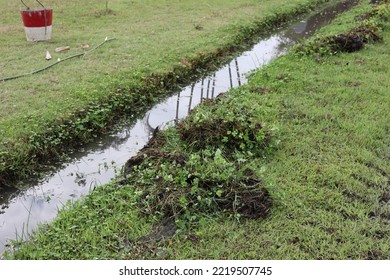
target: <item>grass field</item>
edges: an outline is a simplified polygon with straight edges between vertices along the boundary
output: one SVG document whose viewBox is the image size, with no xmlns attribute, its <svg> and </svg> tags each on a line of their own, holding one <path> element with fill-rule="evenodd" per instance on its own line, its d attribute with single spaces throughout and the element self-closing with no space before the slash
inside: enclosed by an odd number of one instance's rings
<svg viewBox="0 0 390 280">
<path fill-rule="evenodd" d="M 58 59 L 63 59 L 71 55 L 84 52 L 80 45 L 88 44 L 91 50 L 107 37 L 116 39 L 82 57 L 64 62 L 38 74 L 0 83 L 0 181 L 5 182 L 11 179 L 30 175 L 39 165 L 58 155 L 66 144 L 88 142 L 100 131 L 107 129 L 113 118 L 125 113 L 129 115 L 152 102 L 160 90 L 150 88 L 138 95 L 137 88 L 146 88 L 145 79 L 152 74 L 172 72 L 176 67 L 186 65 L 186 61 L 201 54 L 213 53 L 219 48 L 233 44 L 244 27 L 252 26 L 254 22 L 263 22 L 264 26 L 275 24 L 287 15 L 305 11 L 311 4 L 325 1 L 302 0 L 284 1 L 280 0 L 184 1 L 165 1 L 159 0 L 137 1 L 108 0 L 108 11 L 105 5 L 106 1 L 87 0 L 83 1 L 43 1 L 46 6 L 53 8 L 53 32 L 51 41 L 32 43 L 26 41 L 19 11 L 21 5 L 19 1 L 0 0 L 2 14 L 0 20 L 0 79 L 29 72 L 46 66 Z M 55 47 L 70 46 L 69 52 L 55 53 Z M 45 61 L 46 49 L 53 55 L 53 61 Z M 27 1 L 31 6 L 34 1 Z"/>
<path fill-rule="evenodd" d="M 232 91 L 215 104 L 206 103 L 177 127 L 168 130 L 155 140 L 159 152 L 151 150 L 140 157 L 125 185 L 112 184 L 99 188 L 84 200 L 62 211 L 54 222 L 37 232 L 30 243 L 17 245 L 12 259 L 88 259 L 92 258 L 139 259 L 390 259 L 389 191 L 390 165 L 390 122 L 388 113 L 390 108 L 388 55 L 390 36 L 389 20 L 390 16 L 389 3 L 373 9 L 365 0 L 358 7 L 338 18 L 334 23 L 320 31 L 318 39 L 347 32 L 358 26 L 375 26 L 384 41 L 366 44 L 363 50 L 351 53 L 330 53 L 326 46 L 312 47 L 325 40 L 315 39 L 304 43 L 253 75 L 247 85 Z M 231 193 L 236 193 L 242 182 L 251 182 L 249 178 L 257 178 L 261 188 L 267 190 L 273 203 L 266 218 L 249 219 L 240 214 L 238 203 L 234 211 L 217 211 L 227 201 Z M 168 214 L 174 214 L 177 230 L 174 236 L 168 236 L 162 241 L 146 242 L 144 237 L 152 231 L 157 221 Z M 204 142 L 197 140 L 197 135 L 206 135 Z M 202 127 L 211 128 L 217 123 L 213 130 L 202 131 Z"/>
</svg>

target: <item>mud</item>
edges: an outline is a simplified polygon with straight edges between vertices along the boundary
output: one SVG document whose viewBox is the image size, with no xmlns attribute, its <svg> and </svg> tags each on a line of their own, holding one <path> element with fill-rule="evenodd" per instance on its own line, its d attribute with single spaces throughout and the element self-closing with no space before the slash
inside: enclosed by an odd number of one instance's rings
<svg viewBox="0 0 390 280">
<path fill-rule="evenodd" d="M 152 136 L 148 142 L 140 151 L 136 156 L 130 158 L 125 164 L 123 170 L 123 177 L 125 178 L 133 171 L 134 167 L 138 166 L 142 164 L 146 157 L 150 158 L 151 157 L 162 157 L 160 158 L 166 157 L 168 158 L 172 156 L 167 154 L 166 154 L 161 151 L 160 148 L 161 147 L 166 143 L 164 139 L 161 135 L 159 128 L 156 128 L 153 132 Z"/>
</svg>

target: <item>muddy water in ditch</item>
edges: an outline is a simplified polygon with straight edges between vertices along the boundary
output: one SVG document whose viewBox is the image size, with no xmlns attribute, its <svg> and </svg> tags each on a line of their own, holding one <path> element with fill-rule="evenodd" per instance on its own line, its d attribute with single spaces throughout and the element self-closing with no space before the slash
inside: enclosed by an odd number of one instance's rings
<svg viewBox="0 0 390 280">
<path fill-rule="evenodd" d="M 164 101 L 156 105 L 141 119 L 117 133 L 102 138 L 96 143 L 86 146 L 80 151 L 72 155 L 73 161 L 63 166 L 56 172 L 47 176 L 44 181 L 33 184 L 27 184 L 10 189 L 0 189 L 0 253 L 4 250 L 8 240 L 13 239 L 27 239 L 30 232 L 36 228 L 38 223 L 42 223 L 52 220 L 56 215 L 59 208 L 69 200 L 74 201 L 87 194 L 92 189 L 102 184 L 107 183 L 118 174 L 125 161 L 135 155 L 147 142 L 156 126 L 164 127 L 187 115 L 189 111 L 206 98 L 214 98 L 219 94 L 247 82 L 246 75 L 252 71 L 261 67 L 286 52 L 289 46 L 304 38 L 311 36 L 318 28 L 328 23 L 339 13 L 352 7 L 358 1 L 346 1 L 335 6 L 326 9 L 308 18 L 303 18 L 286 29 L 277 31 L 275 34 L 263 39 L 250 50 L 240 55 L 211 75 L 175 93 Z"/>
</svg>

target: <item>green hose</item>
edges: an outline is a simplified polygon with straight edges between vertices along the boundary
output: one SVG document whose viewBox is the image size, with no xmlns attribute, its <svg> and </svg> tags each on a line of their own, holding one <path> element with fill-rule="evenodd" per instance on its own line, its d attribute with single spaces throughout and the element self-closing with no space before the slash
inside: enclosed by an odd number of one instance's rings
<svg viewBox="0 0 390 280">
<path fill-rule="evenodd" d="M 92 49 L 86 52 L 81 53 L 73 55 L 57 61 L 45 67 L 34 71 L 29 73 L 20 74 L 20 75 L 2 78 L 0 78 L 0 82 L 12 80 L 34 74 L 39 73 L 48 69 L 58 64 L 67 60 L 74 59 L 72 58 L 83 56 L 95 50 L 107 42 L 111 41 L 116 39 L 117 38 L 112 38 L 110 39 L 106 38 L 103 42 L 96 46 Z"/>
</svg>

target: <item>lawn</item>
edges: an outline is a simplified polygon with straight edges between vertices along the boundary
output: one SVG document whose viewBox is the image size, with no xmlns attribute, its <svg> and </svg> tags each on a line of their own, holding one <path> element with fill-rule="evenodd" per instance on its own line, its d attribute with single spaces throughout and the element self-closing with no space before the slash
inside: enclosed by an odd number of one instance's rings
<svg viewBox="0 0 390 280">
<path fill-rule="evenodd" d="M 63 62 L 41 73 L 0 83 L 0 180 L 4 183 L 12 179 L 31 175 L 41 165 L 65 151 L 68 144 L 77 144 L 91 141 L 96 133 L 107 130 L 114 119 L 125 114 L 130 116 L 155 101 L 154 97 L 162 93 L 160 88 L 148 87 L 147 76 L 158 73 L 169 73 L 180 67 L 187 68 L 186 60 L 215 53 L 217 49 L 235 44 L 244 27 L 253 26 L 253 22 L 264 22 L 263 26 L 271 25 L 285 20 L 286 16 L 306 10 L 311 4 L 325 1 L 302 0 L 286 1 L 277 0 L 271 1 L 240 0 L 224 1 L 164 1 L 160 0 L 138 1 L 108 0 L 108 10 L 104 1 L 44 1 L 45 6 L 53 8 L 53 27 L 52 40 L 45 42 L 27 42 L 19 12 L 22 7 L 19 1 L 1 0 L 2 14 L 0 21 L 0 79 L 31 72 L 72 55 L 91 50 L 84 56 Z M 69 46 L 71 50 L 56 54 L 55 48 Z M 113 39 L 96 50 L 92 49 L 106 39 Z M 51 61 L 45 61 L 46 50 L 54 57 Z M 82 49 L 82 44 L 89 44 L 89 49 Z M 33 1 L 25 1 L 32 6 Z"/>
</svg>

